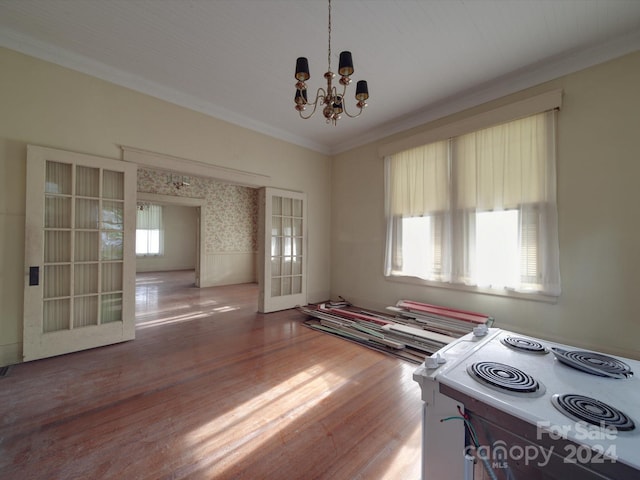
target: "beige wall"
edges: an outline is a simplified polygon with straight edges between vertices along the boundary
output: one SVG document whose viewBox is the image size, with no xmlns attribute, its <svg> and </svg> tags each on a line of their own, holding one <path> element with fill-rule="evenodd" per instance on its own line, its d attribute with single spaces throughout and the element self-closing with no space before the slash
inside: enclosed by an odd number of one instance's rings
<svg viewBox="0 0 640 480">
<path fill-rule="evenodd" d="M 21 360 L 23 292 L 26 275 L 24 261 L 25 161 L 27 143 L 121 159 L 120 145 L 131 146 L 207 163 L 270 176 L 269 186 L 307 192 L 309 224 L 308 289 L 309 301 L 321 301 L 329 296 L 329 272 L 330 238 L 326 227 L 330 222 L 330 198 L 331 162 L 327 156 L 301 148 L 85 75 L 5 49 L 0 48 L 0 189 L 0 365 Z"/>
<path fill-rule="evenodd" d="M 548 339 L 640 358 L 639 274 L 640 192 L 640 51 L 616 60 L 585 70 L 491 103 L 376 142 L 340 155 L 333 159 L 332 182 L 332 240 L 331 291 L 333 297 L 340 295 L 362 306 L 382 308 L 402 298 L 406 298 L 474 310 L 494 315 L 497 326 Z M 557 303 L 552 304 L 437 288 L 431 288 L 384 280 L 382 273 L 385 227 L 383 205 L 383 160 L 377 156 L 379 146 L 491 108 L 554 88 L 564 89 L 563 107 L 559 115 L 558 140 L 558 194 L 560 257 L 563 292 Z"/>
</svg>

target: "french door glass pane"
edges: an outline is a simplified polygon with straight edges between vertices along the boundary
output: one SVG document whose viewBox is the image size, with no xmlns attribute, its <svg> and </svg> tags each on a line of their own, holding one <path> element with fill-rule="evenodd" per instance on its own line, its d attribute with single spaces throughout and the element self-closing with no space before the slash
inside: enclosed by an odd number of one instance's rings
<svg viewBox="0 0 640 480">
<path fill-rule="evenodd" d="M 81 232 L 75 232 L 74 259 L 76 261 L 99 261 L 99 232 Z"/>
<path fill-rule="evenodd" d="M 122 291 L 123 287 L 122 277 L 123 279 L 123 264 L 119 262 L 115 263 L 104 263 L 102 266 L 102 292 L 107 292 Z"/>
<path fill-rule="evenodd" d="M 103 201 L 102 212 L 102 228 L 106 230 L 123 230 L 124 222 L 124 203 L 116 201 Z"/>
<path fill-rule="evenodd" d="M 275 236 L 281 236 L 282 234 L 282 229 L 281 225 L 282 219 L 280 216 L 273 216 L 272 219 L 272 235 Z"/>
<path fill-rule="evenodd" d="M 71 235 L 69 231 L 52 231 L 50 230 L 45 232 L 44 259 L 44 263 L 71 262 Z"/>
<path fill-rule="evenodd" d="M 71 198 L 67 197 L 51 196 L 47 195 L 45 199 L 45 228 L 71 228 Z"/>
<path fill-rule="evenodd" d="M 271 260 L 271 272 L 272 276 L 280 276 L 281 274 L 281 258 L 279 257 L 272 257 Z"/>
<path fill-rule="evenodd" d="M 302 217 L 302 209 L 303 205 L 301 199 L 294 199 L 293 202 L 293 216 L 298 217 Z"/>
<path fill-rule="evenodd" d="M 292 235 L 295 236 L 302 236 L 302 219 L 296 218 L 294 218 L 292 224 Z"/>
<path fill-rule="evenodd" d="M 291 293 L 291 277 L 283 277 L 282 280 L 282 295 L 290 295 Z"/>
<path fill-rule="evenodd" d="M 292 274 L 297 275 L 301 275 L 302 273 L 302 257 L 293 257 L 292 260 Z"/>
<path fill-rule="evenodd" d="M 282 270 L 282 275 L 291 275 L 292 270 L 292 266 L 291 257 L 284 257 L 282 260 L 283 267 Z"/>
<path fill-rule="evenodd" d="M 124 198 L 124 173 L 120 172 L 105 170 L 103 172 L 103 198 L 123 200 Z"/>
<path fill-rule="evenodd" d="M 123 231 L 103 231 L 101 234 L 101 260 L 123 260 Z"/>
<path fill-rule="evenodd" d="M 274 196 L 272 198 L 272 214 L 275 215 L 282 215 L 282 197 Z"/>
<path fill-rule="evenodd" d="M 73 192 L 71 188 L 72 184 L 71 179 L 72 165 L 68 164 L 50 161 L 46 162 L 45 192 L 48 193 L 69 195 Z"/>
<path fill-rule="evenodd" d="M 271 284 L 271 296 L 274 297 L 281 296 L 281 282 L 279 278 L 273 278 Z"/>
<path fill-rule="evenodd" d="M 63 330 L 68 330 L 70 327 L 70 299 L 49 300 L 44 302 L 43 319 L 43 333 L 46 333 Z"/>
<path fill-rule="evenodd" d="M 274 256 L 278 256 L 282 254 L 282 239 L 279 237 L 272 237 L 271 242 L 271 255 Z"/>
<path fill-rule="evenodd" d="M 300 276 L 296 276 L 292 277 L 292 284 L 291 288 L 292 290 L 292 294 L 298 294 L 302 292 L 302 277 Z"/>
<path fill-rule="evenodd" d="M 292 234 L 292 219 L 290 218 L 283 218 L 282 221 L 283 225 L 282 230 L 282 235 L 289 236 L 293 235 Z"/>
<path fill-rule="evenodd" d="M 303 255 L 302 246 L 302 238 L 298 237 L 293 239 L 293 249 L 292 254 L 295 255 Z"/>
<path fill-rule="evenodd" d="M 80 229 L 95 229 L 99 228 L 99 200 L 84 199 L 76 198 L 75 223 L 75 228 Z"/>
<path fill-rule="evenodd" d="M 282 198 L 282 215 L 285 216 L 291 216 L 292 214 L 292 199 L 290 198 Z"/>
<path fill-rule="evenodd" d="M 120 293 L 114 294 L 102 295 L 101 302 L 101 324 L 122 321 L 122 294 Z"/>
<path fill-rule="evenodd" d="M 74 285 L 74 294 L 79 295 L 93 293 L 98 293 L 98 263 L 93 264 L 75 264 Z"/>
<path fill-rule="evenodd" d="M 93 296 L 80 297 L 76 297 L 74 301 L 74 328 L 94 325 L 98 324 L 98 295 L 91 295 Z"/>
<path fill-rule="evenodd" d="M 99 197 L 99 169 L 97 168 L 78 166 L 76 169 L 76 195 L 88 197 Z"/>
<path fill-rule="evenodd" d="M 70 265 L 46 265 L 44 269 L 43 287 L 45 299 L 52 298 L 69 296 L 71 293 L 70 286 L 71 282 L 70 271 Z"/>
</svg>

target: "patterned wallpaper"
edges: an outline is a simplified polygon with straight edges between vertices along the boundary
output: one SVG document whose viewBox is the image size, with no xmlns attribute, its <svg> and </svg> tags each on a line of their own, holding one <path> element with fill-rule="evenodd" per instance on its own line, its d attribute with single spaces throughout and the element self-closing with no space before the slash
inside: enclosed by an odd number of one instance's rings
<svg viewBox="0 0 640 480">
<path fill-rule="evenodd" d="M 137 190 L 141 192 L 184 197 L 205 198 L 205 204 L 202 215 L 206 234 L 203 240 L 206 254 L 225 252 L 253 252 L 257 250 L 257 216 L 258 210 L 257 189 L 218 182 L 211 179 L 189 176 L 189 186 L 178 189 L 171 185 L 167 184 L 171 174 L 164 171 L 139 168 L 137 178 Z"/>
</svg>

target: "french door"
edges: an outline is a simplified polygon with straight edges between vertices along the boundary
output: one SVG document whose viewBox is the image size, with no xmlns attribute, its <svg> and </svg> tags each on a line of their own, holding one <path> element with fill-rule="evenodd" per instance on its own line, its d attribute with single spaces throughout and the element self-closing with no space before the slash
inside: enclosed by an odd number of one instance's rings
<svg viewBox="0 0 640 480">
<path fill-rule="evenodd" d="M 259 300 L 259 311 L 264 313 L 287 309 L 307 304 L 306 273 L 307 248 L 306 239 L 306 194 L 271 188 L 262 188 L 259 192 L 259 216 L 258 275 L 260 287 Z"/>
<path fill-rule="evenodd" d="M 133 339 L 135 335 L 134 300 L 135 280 L 135 225 L 136 165 L 126 162 L 28 145 L 27 158 L 27 184 L 25 242 L 26 277 L 24 295 L 23 357 L 25 361 L 48 357 Z"/>
</svg>

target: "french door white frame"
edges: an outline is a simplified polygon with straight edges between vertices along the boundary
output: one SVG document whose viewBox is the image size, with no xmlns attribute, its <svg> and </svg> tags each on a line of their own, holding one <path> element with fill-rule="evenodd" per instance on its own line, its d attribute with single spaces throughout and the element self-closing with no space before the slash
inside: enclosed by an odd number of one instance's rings
<svg viewBox="0 0 640 480">
<path fill-rule="evenodd" d="M 304 193 L 266 187 L 259 190 L 258 208 L 258 281 L 260 286 L 258 304 L 259 313 L 267 313 L 307 305 L 307 199 Z"/>
<path fill-rule="evenodd" d="M 25 271 L 23 337 L 23 357 L 25 361 L 58 355 L 133 339 L 135 335 L 135 215 L 136 165 L 122 161 L 29 145 L 27 149 L 27 189 L 25 227 Z M 71 186 L 65 194 L 52 192 L 46 185 L 47 162 L 53 165 L 69 165 Z M 47 198 L 70 205 L 67 216 L 70 220 L 62 226 L 46 227 Z M 85 184 L 75 177 L 78 167 L 97 174 L 99 194 L 78 194 L 77 190 Z M 68 239 L 70 248 L 45 264 L 46 232 L 53 232 L 54 243 L 49 248 L 67 246 L 63 241 L 55 240 L 56 234 Z M 103 178 L 105 174 L 122 176 L 122 199 L 103 194 Z M 101 251 L 115 233 L 122 234 L 122 254 L 115 257 L 107 256 Z M 65 307 L 57 313 L 60 323 L 51 327 L 45 320 L 45 302 L 58 302 Z M 88 228 L 77 227 L 73 218 L 82 218 L 82 205 L 91 204 L 91 218 L 95 217 L 96 225 Z M 95 252 L 89 261 L 76 255 L 75 238 L 89 238 L 82 235 L 97 239 L 100 245 L 94 244 L 93 240 L 78 244 Z M 94 283 L 87 294 L 83 277 L 74 278 L 74 272 L 79 268 L 79 273 L 87 265 L 92 273 L 90 277 Z M 74 317 L 74 305 L 83 305 L 90 304 L 89 312 L 99 309 L 92 320 L 84 324 L 83 319 L 90 318 L 80 309 Z M 62 278 L 48 277 L 47 268 L 62 268 L 69 273 Z M 115 267 L 116 271 L 116 288 L 109 286 L 103 275 Z M 115 229 L 109 215 L 115 215 L 115 208 L 122 213 L 122 226 Z M 45 292 L 46 281 L 55 294 Z M 57 288 L 57 284 L 66 285 L 70 287 Z M 74 214 L 76 204 L 80 210 Z"/>
</svg>

